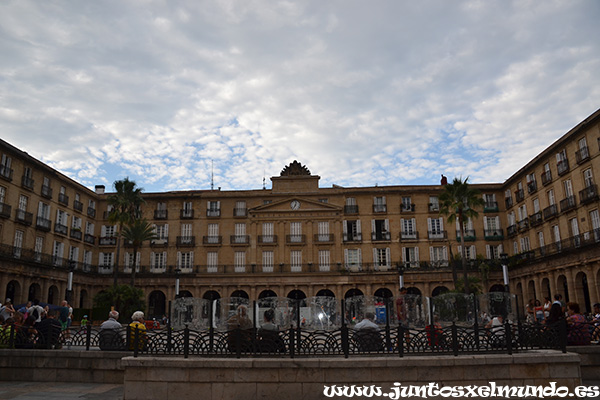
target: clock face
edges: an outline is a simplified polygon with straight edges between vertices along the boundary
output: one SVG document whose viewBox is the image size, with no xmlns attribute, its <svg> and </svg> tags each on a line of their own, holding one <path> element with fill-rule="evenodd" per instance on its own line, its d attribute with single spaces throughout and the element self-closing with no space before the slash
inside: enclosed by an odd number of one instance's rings
<svg viewBox="0 0 600 400">
<path fill-rule="evenodd" d="M 298 210 L 300 207 L 300 202 L 296 200 L 295 200 L 290 203 L 290 204 L 291 209 L 294 210 Z"/>
</svg>

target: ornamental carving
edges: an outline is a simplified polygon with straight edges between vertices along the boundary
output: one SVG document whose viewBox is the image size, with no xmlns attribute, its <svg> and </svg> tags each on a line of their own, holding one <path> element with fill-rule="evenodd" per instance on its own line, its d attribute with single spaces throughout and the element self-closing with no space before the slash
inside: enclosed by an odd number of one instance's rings
<svg viewBox="0 0 600 400">
<path fill-rule="evenodd" d="M 295 160 L 287 166 L 281 171 L 280 176 L 299 176 L 306 175 L 310 176 L 311 174 L 307 167 L 302 165 L 302 164 Z"/>
</svg>

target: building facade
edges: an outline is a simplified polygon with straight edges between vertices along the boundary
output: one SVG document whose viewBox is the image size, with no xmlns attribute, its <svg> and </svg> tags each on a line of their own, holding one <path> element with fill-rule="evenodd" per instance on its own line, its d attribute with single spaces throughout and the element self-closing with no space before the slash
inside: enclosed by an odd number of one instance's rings
<svg viewBox="0 0 600 400">
<path fill-rule="evenodd" d="M 341 298 L 357 294 L 387 297 L 398 294 L 400 273 L 410 291 L 431 297 L 453 288 L 452 265 L 461 253 L 459 227 L 439 214 L 439 198 L 443 185 L 364 187 L 319 187 L 319 177 L 296 161 L 285 167 L 279 176 L 271 177 L 272 189 L 228 191 L 200 190 L 144 194 L 143 217 L 154 223 L 157 239 L 143 245 L 133 266 L 133 250 L 125 243 L 116 261 L 116 228 L 108 223 L 110 208 L 102 186 L 90 190 L 11 145 L 0 140 L 0 296 L 12 298 L 15 305 L 34 298 L 56 304 L 65 296 L 70 269 L 73 274 L 73 306 L 89 309 L 95 294 L 112 284 L 115 264 L 120 282 L 128 282 L 133 267 L 137 269 L 136 285 L 145 291 L 149 315 L 163 315 L 168 301 L 174 298 L 178 280 L 181 295 L 208 298 L 239 296 L 253 300 L 270 295 L 297 298 L 325 295 Z M 511 290 L 525 300 L 560 294 L 590 310 L 591 304 L 600 300 L 600 225 L 597 177 L 600 172 L 600 110 L 576 126 L 504 182 L 472 185 L 482 193 L 485 204 L 478 217 L 465 224 L 465 250 L 472 276 L 480 280 L 483 291 L 503 290 L 500 255 L 507 252 Z"/>
</svg>

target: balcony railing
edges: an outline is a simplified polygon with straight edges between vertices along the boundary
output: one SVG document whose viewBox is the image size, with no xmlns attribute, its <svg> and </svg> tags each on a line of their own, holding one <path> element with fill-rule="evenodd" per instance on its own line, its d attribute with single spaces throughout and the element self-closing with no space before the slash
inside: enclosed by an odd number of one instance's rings
<svg viewBox="0 0 600 400">
<path fill-rule="evenodd" d="M 543 216 L 544 220 L 547 220 L 552 218 L 558 215 L 558 208 L 556 204 L 553 204 L 548 207 L 546 207 L 543 211 Z"/>
<path fill-rule="evenodd" d="M 358 214 L 359 210 L 358 205 L 345 205 L 344 208 L 344 213 L 347 214 Z"/>
<path fill-rule="evenodd" d="M 504 239 L 503 230 L 499 228 L 495 229 L 488 229 L 484 230 L 484 239 L 487 240 L 491 241 L 496 240 L 502 240 Z"/>
<path fill-rule="evenodd" d="M 373 241 L 390 241 L 391 239 L 391 233 L 389 232 L 372 232 L 371 239 Z"/>
<path fill-rule="evenodd" d="M 230 244 L 235 245 L 248 245 L 249 243 L 249 235 L 231 235 L 230 238 Z"/>
<path fill-rule="evenodd" d="M 527 183 L 527 187 L 528 191 L 529 194 L 533 193 L 537 191 L 537 182 L 535 181 L 531 181 Z"/>
<path fill-rule="evenodd" d="M 203 236 L 203 244 L 206 245 L 221 245 L 222 243 L 222 236 L 218 235 L 214 235 L 216 236 Z"/>
<path fill-rule="evenodd" d="M 188 247 L 195 246 L 195 236 L 177 236 L 176 239 L 176 246 L 179 247 Z"/>
<path fill-rule="evenodd" d="M 4 165 L 0 165 L 0 177 L 1 177 L 9 181 L 12 181 L 13 175 L 13 169 L 10 168 Z"/>
<path fill-rule="evenodd" d="M 71 228 L 70 237 L 79 240 L 81 240 L 83 235 L 81 230 L 78 228 Z"/>
<path fill-rule="evenodd" d="M 60 234 L 65 235 L 65 237 L 68 233 L 68 227 L 65 225 L 57 223 L 55 223 L 54 228 L 54 232 Z"/>
<path fill-rule="evenodd" d="M 84 242 L 89 244 L 94 245 L 96 237 L 90 234 L 84 234 Z"/>
<path fill-rule="evenodd" d="M 586 204 L 595 201 L 597 201 L 599 198 L 598 188 L 596 184 L 592 184 L 587 187 L 579 192 L 580 198 L 580 203 L 582 204 Z"/>
<path fill-rule="evenodd" d="M 36 220 L 36 228 L 41 229 L 39 230 L 47 231 L 47 232 L 51 230 L 51 220 L 38 216 Z"/>
<path fill-rule="evenodd" d="M 306 240 L 305 235 L 301 234 L 295 234 L 291 235 L 286 235 L 286 243 L 289 244 L 304 244 Z"/>
<path fill-rule="evenodd" d="M 409 204 L 401 203 L 400 208 L 401 206 L 401 212 L 414 212 L 415 210 L 415 204 Z"/>
<path fill-rule="evenodd" d="M 373 212 L 376 213 L 386 213 L 387 211 L 387 205 L 385 204 L 373 204 Z"/>
<path fill-rule="evenodd" d="M 525 231 L 529 229 L 529 219 L 527 218 L 525 218 L 517 222 L 518 231 L 521 232 Z"/>
<path fill-rule="evenodd" d="M 33 179 L 29 177 L 24 175 L 23 177 L 22 175 L 22 179 L 21 183 L 23 188 L 25 188 L 29 190 L 33 190 L 34 188 L 34 181 Z"/>
<path fill-rule="evenodd" d="M 576 198 L 573 194 L 573 196 L 569 196 L 564 199 L 560 201 L 560 206 L 561 212 L 564 212 L 575 208 L 576 206 Z"/>
<path fill-rule="evenodd" d="M 549 170 L 542 172 L 541 177 L 542 183 L 544 186 L 552 182 L 552 175 L 550 170 Z"/>
<path fill-rule="evenodd" d="M 168 210 L 162 209 L 160 210 L 154 210 L 154 219 L 157 220 L 163 220 L 168 218 Z"/>
<path fill-rule="evenodd" d="M 559 176 L 561 176 L 569 171 L 569 164 L 568 159 L 563 159 L 557 163 L 557 168 Z"/>
<path fill-rule="evenodd" d="M 417 240 L 418 240 L 419 236 L 417 231 L 401 231 L 400 234 L 400 240 L 404 241 Z"/>
<path fill-rule="evenodd" d="M 180 219 L 193 219 L 194 217 L 194 210 L 192 209 L 181 209 L 180 212 Z"/>
<path fill-rule="evenodd" d="M 63 193 L 59 193 L 58 200 L 58 202 L 64 205 L 68 205 L 69 201 L 69 196 Z"/>
<path fill-rule="evenodd" d="M 221 214 L 220 209 L 207 209 L 206 212 L 207 217 L 212 217 L 212 218 L 216 217 L 220 217 Z"/>
<path fill-rule="evenodd" d="M 513 206 L 513 202 L 512 197 L 508 197 L 506 198 L 505 199 L 505 203 L 506 209 L 508 209 L 512 207 Z"/>
<path fill-rule="evenodd" d="M 15 218 L 16 222 L 17 222 L 24 225 L 29 226 L 32 224 L 33 218 L 33 214 L 19 209 L 16 210 Z"/>
<path fill-rule="evenodd" d="M 529 217 L 530 224 L 532 227 L 537 226 L 543 223 L 542 212 L 540 211 L 536 213 L 535 213 Z"/>
<path fill-rule="evenodd" d="M 87 209 L 87 213 L 89 217 L 95 218 L 96 214 L 96 212 L 95 208 L 91 207 L 88 207 Z"/>
<path fill-rule="evenodd" d="M 445 231 L 428 231 L 428 238 L 431 240 L 443 240 L 447 239 L 447 231 L 443 230 Z"/>
<path fill-rule="evenodd" d="M 75 200 L 74 199 L 73 206 L 74 210 L 79 211 L 77 212 L 82 212 L 83 210 L 83 203 L 79 201 Z"/>
<path fill-rule="evenodd" d="M 248 212 L 247 208 L 237 208 L 237 207 L 233 209 L 233 216 L 236 217 L 247 217 L 248 213 Z"/>
<path fill-rule="evenodd" d="M 576 157 L 576 160 L 577 164 L 581 164 L 590 159 L 590 157 L 589 150 L 587 146 L 585 146 L 581 148 L 575 153 Z"/>
<path fill-rule="evenodd" d="M 488 201 L 484 203 L 484 206 L 483 211 L 486 212 L 497 212 L 499 211 L 498 202 L 496 201 Z"/>
<path fill-rule="evenodd" d="M 100 237 L 99 240 L 99 245 L 102 246 L 112 246 L 116 245 L 116 242 L 117 238 L 113 236 L 109 236 L 111 237 Z"/>
<path fill-rule="evenodd" d="M 13 208 L 9 205 L 4 203 L 0 203 L 0 217 L 5 218 L 10 218 L 11 214 L 11 209 Z"/>
<path fill-rule="evenodd" d="M 258 243 L 261 244 L 269 245 L 273 245 L 277 244 L 277 235 L 259 235 L 258 238 Z"/>
<path fill-rule="evenodd" d="M 524 191 L 523 189 L 519 189 L 515 191 L 515 198 L 516 202 L 520 202 L 524 200 Z"/>
<path fill-rule="evenodd" d="M 168 236 L 161 236 L 163 237 L 159 237 L 150 241 L 150 246 L 153 247 L 168 247 Z"/>
<path fill-rule="evenodd" d="M 507 235 L 508 237 L 512 237 L 516 235 L 517 233 L 517 225 L 515 224 L 513 225 L 509 225 L 511 226 L 507 227 Z"/>
<path fill-rule="evenodd" d="M 46 185 L 42 185 L 41 190 L 41 195 L 44 197 L 48 198 L 52 198 L 52 194 L 53 192 L 51 187 Z"/>
<path fill-rule="evenodd" d="M 475 230 L 465 230 L 465 236 L 464 240 L 467 241 L 475 241 L 476 239 L 476 235 Z M 460 230 L 456 230 L 456 235 L 457 241 L 460 241 Z"/>
<path fill-rule="evenodd" d="M 313 240 L 314 242 L 319 243 L 332 243 L 334 240 L 334 234 L 315 234 Z"/>
<path fill-rule="evenodd" d="M 360 233 L 344 233 L 343 236 L 343 242 L 361 242 L 362 240 L 362 234 Z"/>
</svg>

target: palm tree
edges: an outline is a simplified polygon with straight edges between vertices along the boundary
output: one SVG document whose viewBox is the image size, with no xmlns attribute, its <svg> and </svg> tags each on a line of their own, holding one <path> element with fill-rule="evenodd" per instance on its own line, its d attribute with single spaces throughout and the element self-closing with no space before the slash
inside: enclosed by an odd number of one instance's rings
<svg viewBox="0 0 600 400">
<path fill-rule="evenodd" d="M 468 183 L 468 176 L 464 181 L 460 178 L 454 178 L 453 182 L 444 186 L 444 190 L 440 195 L 439 199 L 440 203 L 440 214 L 447 216 L 448 224 L 458 220 L 460 233 L 461 251 L 461 255 L 464 279 L 465 291 L 468 295 L 470 291 L 467 269 L 467 264 L 464 240 L 464 223 L 470 218 L 474 218 L 478 216 L 476 208 L 482 206 L 484 202 L 480 195 L 479 191 L 470 187 Z"/>
<path fill-rule="evenodd" d="M 133 258 L 131 280 L 131 286 L 135 286 L 135 280 L 138 250 L 142 245 L 143 242 L 147 240 L 152 240 L 156 238 L 156 235 L 154 231 L 154 227 L 145 219 L 142 220 L 138 219 L 133 224 L 125 226 L 122 233 L 122 237 L 126 240 L 129 241 L 133 248 Z"/>
<path fill-rule="evenodd" d="M 138 188 L 135 182 L 126 177 L 125 179 L 116 181 L 113 184 L 115 192 L 108 197 L 108 202 L 113 208 L 108 217 L 109 223 L 117 225 L 118 229 L 117 233 L 116 258 L 114 265 L 114 286 L 117 286 L 118 272 L 118 266 L 120 255 L 121 236 L 124 226 L 133 224 L 141 215 L 140 207 L 144 202 L 141 195 L 143 188 Z"/>
</svg>

